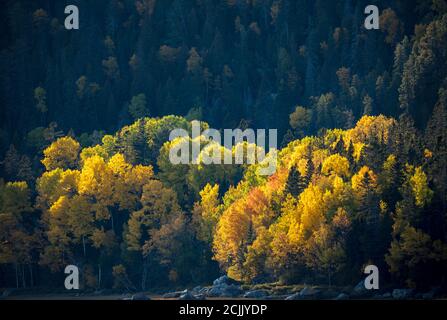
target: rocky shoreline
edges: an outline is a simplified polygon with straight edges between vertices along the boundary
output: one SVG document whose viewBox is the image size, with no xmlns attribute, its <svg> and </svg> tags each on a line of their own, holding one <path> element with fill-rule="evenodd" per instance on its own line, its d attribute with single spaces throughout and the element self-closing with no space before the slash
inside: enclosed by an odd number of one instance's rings
<svg viewBox="0 0 447 320">
<path fill-rule="evenodd" d="M 305 285 L 288 286 L 276 284 L 270 284 L 244 285 L 225 276 L 222 276 L 214 280 L 211 286 L 199 286 L 189 289 L 168 292 L 161 294 L 153 294 L 145 292 L 133 293 L 126 293 L 110 292 L 106 290 L 100 290 L 89 292 L 80 291 L 75 293 L 59 292 L 18 292 L 13 289 L 5 289 L 0 295 L 0 299 L 12 299 L 63 300 L 67 299 L 90 300 L 211 300 L 227 299 L 248 300 L 366 300 L 424 300 L 443 299 L 447 297 L 446 292 L 439 288 L 435 288 L 422 292 L 407 288 L 389 288 L 378 290 L 366 290 L 362 281 L 354 287 L 330 287 Z"/>
<path fill-rule="evenodd" d="M 322 288 L 304 285 L 300 290 L 286 290 L 279 292 L 273 290 L 253 288 L 244 289 L 242 285 L 231 279 L 226 276 L 222 276 L 214 281 L 212 286 L 204 287 L 198 286 L 194 288 L 181 291 L 169 292 L 163 295 L 162 298 L 167 299 L 190 300 L 204 300 L 208 298 L 249 299 L 272 300 L 338 300 L 361 299 L 392 300 L 399 300 L 420 299 L 429 300 L 441 298 L 441 290 L 438 288 L 434 288 L 426 292 L 418 292 L 413 289 L 403 288 L 398 288 L 390 290 L 366 290 L 362 281 L 356 286 L 352 288 L 335 289 L 331 288 Z"/>
</svg>

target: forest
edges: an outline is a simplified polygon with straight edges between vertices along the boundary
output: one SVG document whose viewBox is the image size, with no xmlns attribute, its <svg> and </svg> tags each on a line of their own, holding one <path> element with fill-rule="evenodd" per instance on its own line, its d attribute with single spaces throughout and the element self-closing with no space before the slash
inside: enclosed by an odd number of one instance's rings
<svg viewBox="0 0 447 320">
<path fill-rule="evenodd" d="M 338 0 L 101 0 L 95 1 L 5 0 L 0 15 L 0 288 L 63 288 L 65 265 L 80 267 L 82 289 L 110 288 L 133 291 L 207 284 L 222 274 L 243 283 L 354 285 L 362 278 L 365 265 L 377 265 L 382 283 L 424 290 L 447 285 L 447 0 L 392 1 Z M 244 148 L 246 158 L 251 147 L 247 141 L 228 149 L 205 137 L 168 139 L 171 131 L 178 128 L 191 132 L 192 120 L 199 120 L 203 129 L 278 129 L 277 171 L 269 177 L 258 173 L 264 164 L 207 165 L 201 162 L 175 165 L 169 161 L 169 150 L 177 144 L 202 144 L 199 158 L 215 149 L 235 157 L 236 148 Z M 64 7 L 70 3 L 80 7 L 80 30 L 64 30 Z M 380 30 L 364 29 L 364 8 L 373 3 L 380 9 Z"/>
</svg>

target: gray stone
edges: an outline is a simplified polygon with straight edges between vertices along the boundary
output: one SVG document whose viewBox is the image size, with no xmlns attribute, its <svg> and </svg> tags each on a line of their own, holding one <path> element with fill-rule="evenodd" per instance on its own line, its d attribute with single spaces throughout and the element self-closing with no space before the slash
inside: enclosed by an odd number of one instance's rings
<svg viewBox="0 0 447 320">
<path fill-rule="evenodd" d="M 218 278 L 213 281 L 213 286 L 228 285 L 236 284 L 238 283 L 234 280 L 229 278 L 228 276 L 224 275 Z"/>
<path fill-rule="evenodd" d="M 300 293 L 299 295 L 299 291 L 298 293 L 293 293 L 295 294 L 289 295 L 289 296 L 284 299 L 286 300 L 300 300 L 301 298 Z"/>
<path fill-rule="evenodd" d="M 392 297 L 395 299 L 400 300 L 408 299 L 412 297 L 413 293 L 413 289 L 394 289 L 392 293 Z"/>
<path fill-rule="evenodd" d="M 195 294 L 195 299 L 198 300 L 206 300 L 206 296 L 203 294 L 197 294 L 196 296 Z"/>
<path fill-rule="evenodd" d="M 209 288 L 204 287 L 204 288 L 201 289 L 198 293 L 200 294 L 207 295 L 209 290 L 211 289 Z"/>
<path fill-rule="evenodd" d="M 4 290 L 2 294 L 2 297 L 5 298 L 9 297 L 14 291 L 14 289 L 10 288 L 8 288 Z"/>
<path fill-rule="evenodd" d="M 439 293 L 440 289 L 438 288 L 432 288 L 431 290 L 427 292 L 422 294 L 422 299 L 427 300 L 431 300 L 435 298 Z"/>
<path fill-rule="evenodd" d="M 267 295 L 268 297 L 268 292 L 265 290 L 251 290 L 253 291 L 248 291 L 244 294 L 244 298 L 251 298 L 258 299 L 265 298 Z"/>
<path fill-rule="evenodd" d="M 341 293 L 337 295 L 335 299 L 336 300 L 347 300 L 349 299 L 349 295 L 348 295 L 344 293 Z"/>
<path fill-rule="evenodd" d="M 180 297 L 180 296 L 186 292 L 183 291 L 176 291 L 178 292 L 173 292 L 165 293 L 162 297 L 167 299 L 176 298 Z"/>
<path fill-rule="evenodd" d="M 235 285 L 219 284 L 221 285 L 216 285 L 212 287 L 207 291 L 207 295 L 211 297 L 237 297 L 241 295 L 243 291 L 240 287 L 240 286 Z"/>
<path fill-rule="evenodd" d="M 417 299 L 418 300 L 423 299 L 423 294 L 421 293 L 415 293 L 412 297 L 413 299 Z"/>
<path fill-rule="evenodd" d="M 183 294 L 179 297 L 179 300 L 197 300 L 197 299 L 190 291 L 186 290 L 185 290 Z"/>
<path fill-rule="evenodd" d="M 146 295 L 143 293 L 137 293 L 132 296 L 132 300 L 137 301 L 147 301 L 151 299 Z"/>
<path fill-rule="evenodd" d="M 285 295 L 269 295 L 262 298 L 264 300 L 284 300 L 289 296 Z"/>
<path fill-rule="evenodd" d="M 227 297 L 236 297 L 240 296 L 243 292 L 243 290 L 239 287 L 241 286 L 234 285 L 230 285 L 226 287 L 224 291 L 224 296 Z"/>
<path fill-rule="evenodd" d="M 192 292 L 196 293 L 200 293 L 203 288 L 201 286 L 197 286 L 193 288 L 192 291 Z"/>
<path fill-rule="evenodd" d="M 313 288 L 308 287 L 304 287 L 299 293 L 299 296 L 304 299 L 314 298 L 318 296 L 321 292 L 320 291 Z"/>
<path fill-rule="evenodd" d="M 226 285 L 221 285 L 217 286 L 214 286 L 210 288 L 207 292 L 207 295 L 211 297 L 218 297 L 223 296 L 223 295 Z"/>
<path fill-rule="evenodd" d="M 371 292 L 365 288 L 364 284 L 364 280 L 361 280 L 353 289 L 350 295 L 356 298 L 366 296 L 371 294 Z"/>
</svg>

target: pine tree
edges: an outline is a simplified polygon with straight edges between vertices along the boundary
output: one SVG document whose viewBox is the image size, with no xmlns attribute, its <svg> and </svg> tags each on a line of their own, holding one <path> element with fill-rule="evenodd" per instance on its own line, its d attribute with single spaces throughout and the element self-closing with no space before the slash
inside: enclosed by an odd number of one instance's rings
<svg viewBox="0 0 447 320">
<path fill-rule="evenodd" d="M 312 177 L 315 171 L 315 168 L 312 157 L 312 153 L 310 147 L 309 148 L 307 157 L 306 174 L 306 183 L 308 184 L 312 181 Z"/>
<path fill-rule="evenodd" d="M 345 153 L 345 149 L 343 137 L 340 136 L 335 146 L 334 151 L 339 154 L 341 155 Z"/>
<path fill-rule="evenodd" d="M 356 166 L 356 163 L 354 157 L 354 146 L 352 141 L 351 139 L 348 148 L 346 152 L 346 157 L 349 161 L 350 164 L 353 169 L 356 169 L 355 164 Z"/>
<path fill-rule="evenodd" d="M 447 96 L 447 90 L 441 91 L 440 100 L 435 107 L 426 129 L 425 138 L 428 153 L 426 157 L 428 156 L 428 169 L 433 183 L 440 195 L 447 195 L 447 112 L 446 108 Z M 447 198 L 443 196 L 441 200 L 442 202 L 443 210 L 447 209 Z"/>
<path fill-rule="evenodd" d="M 306 176 L 302 176 L 301 174 L 295 165 L 290 169 L 286 184 L 285 191 L 285 195 L 290 194 L 295 197 L 299 196 L 307 186 L 306 180 L 307 180 Z"/>
</svg>

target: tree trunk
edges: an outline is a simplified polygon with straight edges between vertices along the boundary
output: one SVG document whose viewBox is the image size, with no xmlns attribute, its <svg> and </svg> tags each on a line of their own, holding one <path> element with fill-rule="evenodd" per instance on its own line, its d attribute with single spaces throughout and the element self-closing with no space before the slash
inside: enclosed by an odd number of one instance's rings
<svg viewBox="0 0 447 320">
<path fill-rule="evenodd" d="M 15 266 L 15 270 L 16 282 L 16 287 L 18 290 L 19 286 L 19 281 L 18 270 L 18 266 L 16 262 Z"/>
<path fill-rule="evenodd" d="M 33 271 L 32 264 L 27 265 L 29 266 L 30 278 L 30 286 L 33 287 L 34 285 Z"/>
<path fill-rule="evenodd" d="M 22 266 L 22 280 L 23 288 L 26 288 L 26 283 L 25 272 L 25 268 L 23 264 Z"/>
<path fill-rule="evenodd" d="M 331 279 L 332 272 L 329 268 L 328 272 L 328 276 L 329 286 L 330 288 L 332 284 Z"/>
<path fill-rule="evenodd" d="M 101 283 L 102 271 L 100 263 L 98 266 L 98 288 L 101 288 Z"/>
<path fill-rule="evenodd" d="M 83 249 L 84 259 L 86 256 L 86 247 L 85 240 L 85 236 L 82 236 Z"/>
<path fill-rule="evenodd" d="M 147 263 L 145 258 L 143 261 L 143 263 L 142 278 L 141 283 L 141 287 L 143 291 L 146 290 L 147 273 Z"/>
</svg>

